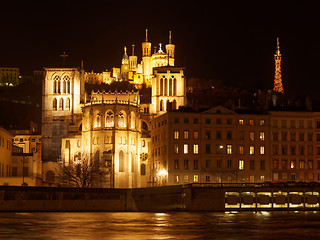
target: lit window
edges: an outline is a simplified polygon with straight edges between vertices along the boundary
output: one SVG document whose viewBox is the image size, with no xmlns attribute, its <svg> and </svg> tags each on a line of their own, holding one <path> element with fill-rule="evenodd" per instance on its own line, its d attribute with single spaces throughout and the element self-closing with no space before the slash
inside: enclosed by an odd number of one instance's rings
<svg viewBox="0 0 320 240">
<path fill-rule="evenodd" d="M 106 114 L 105 119 L 105 127 L 114 127 L 114 115 L 112 111 L 108 111 Z"/>
<path fill-rule="evenodd" d="M 199 175 L 194 175 L 193 178 L 194 183 L 195 182 L 199 182 Z"/>
<path fill-rule="evenodd" d="M 178 155 L 179 151 L 179 145 L 178 144 L 174 144 L 174 153 L 177 153 Z"/>
<path fill-rule="evenodd" d="M 194 144 L 193 147 L 193 152 L 194 154 L 198 154 L 198 150 L 199 146 L 198 144 Z"/>
<path fill-rule="evenodd" d="M 184 182 L 187 183 L 188 181 L 188 175 L 184 175 Z"/>
<path fill-rule="evenodd" d="M 265 140 L 265 133 L 264 132 L 260 132 L 260 140 L 263 141 Z"/>
<path fill-rule="evenodd" d="M 193 136 L 194 140 L 198 140 L 199 138 L 199 132 L 198 131 L 194 131 Z"/>
<path fill-rule="evenodd" d="M 126 125 L 125 116 L 123 112 L 120 112 L 118 116 L 118 123 L 119 127 L 126 127 Z"/>
<path fill-rule="evenodd" d="M 265 147 L 264 146 L 260 146 L 260 154 L 263 155 L 264 155 L 265 151 Z"/>
<path fill-rule="evenodd" d="M 254 120 L 249 120 L 249 124 L 252 125 L 254 125 Z"/>
<path fill-rule="evenodd" d="M 255 137 L 254 139 L 254 132 L 252 131 L 250 132 L 249 133 L 249 139 L 252 141 L 254 141 Z"/>
<path fill-rule="evenodd" d="M 94 127 L 101 127 L 101 119 L 100 114 L 97 114 L 96 117 Z"/>
<path fill-rule="evenodd" d="M 184 139 L 188 139 L 189 137 L 189 132 L 190 131 L 186 130 L 184 132 Z"/>
<path fill-rule="evenodd" d="M 174 131 L 174 139 L 179 139 L 179 131 Z"/>
<path fill-rule="evenodd" d="M 239 147 L 239 154 L 242 155 L 244 154 L 244 147 L 245 146 L 241 145 Z"/>
<path fill-rule="evenodd" d="M 265 125 L 265 122 L 262 118 L 259 122 L 261 126 Z"/>
<path fill-rule="evenodd" d="M 263 175 L 260 176 L 260 181 L 263 182 L 265 181 L 265 176 Z"/>
<path fill-rule="evenodd" d="M 175 175 L 174 178 L 175 183 L 179 183 L 179 176 L 177 175 Z"/>
<path fill-rule="evenodd" d="M 244 120 L 243 119 L 239 119 L 239 125 L 244 125 Z"/>
<path fill-rule="evenodd" d="M 252 155 L 254 154 L 254 146 L 250 146 L 249 154 Z"/>
<path fill-rule="evenodd" d="M 184 144 L 184 154 L 187 154 L 188 152 L 188 144 Z"/>
<path fill-rule="evenodd" d="M 302 160 L 300 160 L 299 163 L 299 167 L 300 169 L 304 169 L 305 167 L 305 162 Z"/>
<path fill-rule="evenodd" d="M 250 183 L 253 183 L 254 181 L 254 176 L 252 174 L 249 178 Z"/>
<path fill-rule="evenodd" d="M 295 169 L 296 161 L 295 160 L 291 160 L 290 163 L 290 167 L 291 169 Z"/>
<path fill-rule="evenodd" d="M 232 146 L 233 145 L 229 144 L 227 146 L 227 153 L 228 155 L 232 154 Z"/>
<path fill-rule="evenodd" d="M 239 170 L 243 170 L 244 168 L 244 160 L 239 160 Z"/>
</svg>

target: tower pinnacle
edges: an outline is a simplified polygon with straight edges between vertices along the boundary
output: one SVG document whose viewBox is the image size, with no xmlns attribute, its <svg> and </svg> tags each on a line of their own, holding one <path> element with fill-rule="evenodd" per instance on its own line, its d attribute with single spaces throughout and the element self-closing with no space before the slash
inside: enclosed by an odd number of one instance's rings
<svg viewBox="0 0 320 240">
<path fill-rule="evenodd" d="M 274 82 L 274 86 L 273 91 L 278 92 L 283 94 L 284 93 L 283 84 L 282 86 L 281 68 L 281 56 L 279 42 L 279 38 L 277 38 L 277 47 L 275 55 L 274 53 L 275 65 L 275 71 Z"/>
<path fill-rule="evenodd" d="M 169 44 L 171 44 L 171 31 L 169 31 Z"/>
<path fill-rule="evenodd" d="M 148 29 L 146 29 L 145 42 L 148 42 Z"/>
</svg>

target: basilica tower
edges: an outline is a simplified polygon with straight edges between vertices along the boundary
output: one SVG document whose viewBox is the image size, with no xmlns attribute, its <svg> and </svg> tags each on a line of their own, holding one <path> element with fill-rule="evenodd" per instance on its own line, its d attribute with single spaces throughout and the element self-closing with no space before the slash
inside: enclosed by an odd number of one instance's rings
<svg viewBox="0 0 320 240">
<path fill-rule="evenodd" d="M 166 52 L 168 56 L 168 65 L 170 66 L 174 66 L 174 60 L 175 46 L 176 45 L 172 44 L 171 35 L 171 31 L 169 31 L 169 42 L 166 46 Z"/>
<path fill-rule="evenodd" d="M 152 74 L 152 69 L 151 52 L 151 42 L 148 42 L 148 30 L 146 29 L 145 43 L 144 41 L 142 44 L 142 64 L 144 79 L 145 81 L 149 79 Z"/>
</svg>

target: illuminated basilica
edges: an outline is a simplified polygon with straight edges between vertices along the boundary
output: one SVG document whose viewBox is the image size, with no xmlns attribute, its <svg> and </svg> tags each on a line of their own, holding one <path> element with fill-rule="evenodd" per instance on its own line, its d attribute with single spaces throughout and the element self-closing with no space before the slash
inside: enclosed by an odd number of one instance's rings
<svg viewBox="0 0 320 240">
<path fill-rule="evenodd" d="M 150 186 L 150 180 L 151 164 L 149 160 L 150 130 L 154 118 L 168 111 L 174 110 L 186 104 L 186 84 L 183 68 L 174 66 L 175 45 L 171 42 L 171 32 L 169 32 L 169 43 L 165 45 L 165 50 L 159 45 L 158 51 L 151 53 L 151 44 L 148 40 L 148 33 L 146 29 L 145 41 L 142 45 L 142 61 L 138 64 L 138 57 L 134 55 L 134 44 L 132 48 L 132 55 L 129 57 L 125 46 L 120 68 L 113 68 L 110 72 L 106 71 L 101 73 L 85 72 L 82 63 L 80 68 L 45 68 L 46 76 L 43 85 L 42 129 L 43 157 L 43 162 L 56 162 L 57 160 L 63 164 L 74 164 L 86 158 L 95 161 L 102 161 L 110 168 L 108 180 L 98 187 L 132 188 Z M 136 90 L 130 92 L 116 91 L 109 92 L 101 91 L 88 93 L 85 88 L 87 83 L 98 85 L 103 83 L 110 84 L 117 81 L 127 81 L 134 86 Z M 144 85 L 151 90 L 150 101 L 140 103 L 139 89 Z"/>
</svg>

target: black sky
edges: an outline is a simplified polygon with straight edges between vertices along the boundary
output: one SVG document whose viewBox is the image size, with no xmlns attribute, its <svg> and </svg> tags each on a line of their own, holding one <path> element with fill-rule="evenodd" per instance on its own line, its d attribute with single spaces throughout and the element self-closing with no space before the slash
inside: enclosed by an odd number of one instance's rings
<svg viewBox="0 0 320 240">
<path fill-rule="evenodd" d="M 120 66 L 124 46 L 128 47 L 130 54 L 132 44 L 136 44 L 136 52 L 141 61 L 141 44 L 144 40 L 145 28 L 149 29 L 149 39 L 153 45 L 166 44 L 168 40 L 168 31 L 172 30 L 172 40 L 176 47 L 176 65 L 186 67 L 186 78 L 195 77 L 218 79 L 231 86 L 247 86 L 268 89 L 272 88 L 274 71 L 274 55 L 276 44 L 276 37 L 279 37 L 282 56 L 282 72 L 284 88 L 287 94 L 311 95 L 315 97 L 320 87 L 318 72 L 320 45 L 318 7 L 309 1 L 169 1 L 87 1 L 55 0 L 57 1 L 13 1 L 1 4 L 0 15 L 0 66 L 17 66 L 25 73 L 47 66 L 54 66 L 62 60 L 58 57 L 64 50 L 70 55 L 68 62 L 77 67 L 83 58 L 86 71 L 101 71 L 116 66 Z"/>
</svg>

